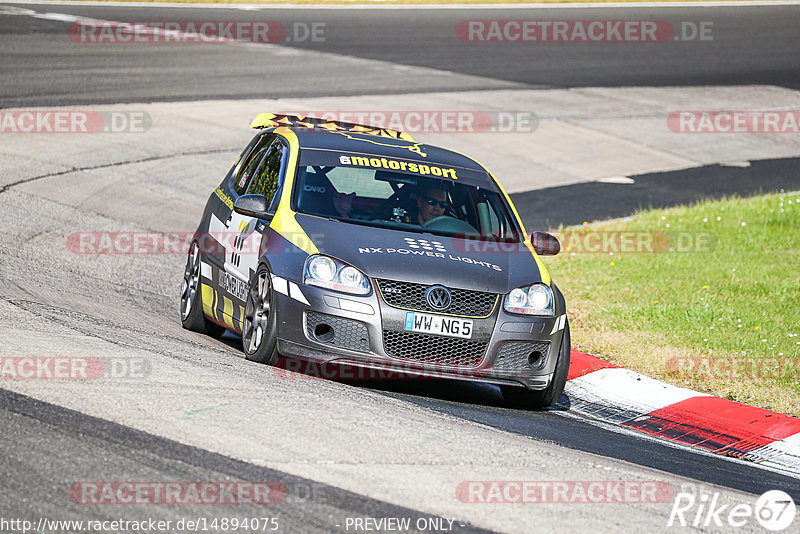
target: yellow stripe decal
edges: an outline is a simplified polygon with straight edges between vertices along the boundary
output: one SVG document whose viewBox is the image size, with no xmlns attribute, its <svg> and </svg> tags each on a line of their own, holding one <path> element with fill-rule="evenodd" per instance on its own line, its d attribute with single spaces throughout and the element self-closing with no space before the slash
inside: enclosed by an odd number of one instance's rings
<svg viewBox="0 0 800 534">
<path fill-rule="evenodd" d="M 297 161 L 299 150 L 299 142 L 295 133 L 291 130 L 287 128 L 276 128 L 273 133 L 281 136 L 290 144 L 290 156 L 287 162 L 287 166 L 282 193 L 278 208 L 278 213 L 283 208 L 289 208 L 293 186 L 294 177 L 296 173 Z"/>
<path fill-rule="evenodd" d="M 224 308 L 222 317 L 225 325 L 232 329 L 235 329 L 233 322 L 233 304 L 231 300 L 227 297 L 223 297 L 223 304 Z"/>
<path fill-rule="evenodd" d="M 213 292 L 214 297 L 213 304 L 213 315 L 214 319 L 219 320 L 218 315 L 219 309 L 218 311 L 219 303 L 219 295 L 216 289 L 214 289 Z"/>
<path fill-rule="evenodd" d="M 287 207 L 282 209 L 280 208 L 271 222 L 270 227 L 292 244 L 310 255 L 317 254 L 320 252 L 311 239 L 297 222 L 295 218 L 295 213 Z"/>
<path fill-rule="evenodd" d="M 529 238 L 526 238 L 525 242 L 524 242 L 526 246 L 530 251 L 536 262 L 540 272 L 542 280 L 542 282 L 549 286 L 551 285 L 551 279 L 548 271 L 538 255 L 533 248 Z"/>
<path fill-rule="evenodd" d="M 245 309 L 243 306 L 239 306 L 239 329 L 242 333 L 244 329 L 244 321 Z"/>
<path fill-rule="evenodd" d="M 201 284 L 201 296 L 203 305 L 204 313 L 208 316 L 214 317 L 214 306 L 213 308 L 214 300 L 214 291 L 211 287 L 206 284 Z"/>
<path fill-rule="evenodd" d="M 391 138 L 395 139 L 399 138 L 413 143 L 415 140 L 407 133 L 394 130 L 367 125 L 361 125 L 313 117 L 267 113 L 260 113 L 250 123 L 250 128 L 274 128 L 283 126 L 290 127 L 298 127 L 323 129 L 332 132 L 347 131 Z"/>
<path fill-rule="evenodd" d="M 297 222 L 295 218 L 295 212 L 292 211 L 290 203 L 297 163 L 297 156 L 299 152 L 299 143 L 297 137 L 293 131 L 287 128 L 279 128 L 273 131 L 287 140 L 290 146 L 290 154 L 281 197 L 277 211 L 270 225 L 273 230 L 297 247 L 310 255 L 319 253 L 318 249 L 304 230 Z"/>
<path fill-rule="evenodd" d="M 513 203 L 503 187 L 495 177 L 487 170 L 492 178 L 500 189 L 507 202 L 511 208 L 515 217 L 523 232 L 524 243 L 531 253 L 539 269 L 542 282 L 549 286 L 551 285 L 551 279 L 548 271 L 538 255 L 535 251 L 530 241 L 530 237 L 527 232 L 521 219 Z"/>
</svg>

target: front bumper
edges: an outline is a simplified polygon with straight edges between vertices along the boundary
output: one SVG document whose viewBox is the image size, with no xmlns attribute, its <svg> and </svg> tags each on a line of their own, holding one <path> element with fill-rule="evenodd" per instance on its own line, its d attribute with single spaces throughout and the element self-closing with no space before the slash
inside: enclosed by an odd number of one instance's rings
<svg viewBox="0 0 800 534">
<path fill-rule="evenodd" d="M 500 298 L 489 317 L 472 319 L 474 330 L 470 340 L 446 336 L 408 332 L 404 330 L 405 310 L 387 305 L 374 287 L 368 296 L 355 296 L 294 282 L 302 294 L 276 293 L 274 303 L 278 318 L 278 352 L 284 356 L 320 363 L 342 364 L 362 370 L 354 378 L 385 378 L 416 377 L 438 379 L 458 379 L 505 385 L 521 385 L 533 390 L 546 388 L 552 379 L 562 339 L 564 321 L 560 314 L 547 318 L 512 315 L 504 312 Z"/>
</svg>

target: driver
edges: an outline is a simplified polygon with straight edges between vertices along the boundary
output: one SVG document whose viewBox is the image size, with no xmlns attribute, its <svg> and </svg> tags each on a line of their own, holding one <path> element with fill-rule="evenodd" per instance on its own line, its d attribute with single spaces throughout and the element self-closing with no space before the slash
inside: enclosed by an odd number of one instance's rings
<svg viewBox="0 0 800 534">
<path fill-rule="evenodd" d="M 333 198 L 333 206 L 338 216 L 347 218 L 351 216 L 353 208 L 352 204 L 353 200 L 356 196 L 356 193 L 347 194 L 335 192 Z"/>
<path fill-rule="evenodd" d="M 447 210 L 450 206 L 445 189 L 437 185 L 430 185 L 421 189 L 421 193 L 417 195 L 417 222 L 422 225 L 435 218 L 444 215 Z"/>
</svg>

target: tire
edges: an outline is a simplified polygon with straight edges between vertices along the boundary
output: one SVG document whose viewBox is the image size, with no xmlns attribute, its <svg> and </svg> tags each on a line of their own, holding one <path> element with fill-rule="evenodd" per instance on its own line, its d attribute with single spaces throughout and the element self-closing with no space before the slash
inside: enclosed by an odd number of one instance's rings
<svg viewBox="0 0 800 534">
<path fill-rule="evenodd" d="M 565 387 L 569 369 L 571 344 L 568 321 L 565 326 L 558 358 L 551 383 L 543 390 L 532 391 L 524 387 L 506 386 L 501 386 L 501 391 L 505 400 L 516 406 L 528 409 L 542 409 L 552 406 L 557 403 Z"/>
<path fill-rule="evenodd" d="M 262 264 L 256 271 L 250 281 L 247 294 L 244 322 L 244 329 L 242 337 L 243 349 L 248 360 L 269 365 L 274 364 L 278 357 L 276 332 L 277 328 L 277 313 L 273 305 L 274 297 L 269 270 Z"/>
<path fill-rule="evenodd" d="M 221 336 L 227 329 L 213 322 L 206 317 L 203 312 L 202 292 L 200 288 L 200 251 L 196 241 L 191 244 L 188 254 L 183 281 L 180 302 L 181 321 L 183 328 L 215 337 Z"/>
</svg>

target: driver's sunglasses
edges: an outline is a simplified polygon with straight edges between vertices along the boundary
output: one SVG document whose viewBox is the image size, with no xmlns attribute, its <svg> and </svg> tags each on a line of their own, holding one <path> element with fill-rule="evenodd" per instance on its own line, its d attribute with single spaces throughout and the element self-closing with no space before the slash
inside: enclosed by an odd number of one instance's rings
<svg viewBox="0 0 800 534">
<path fill-rule="evenodd" d="M 441 201 L 435 198 L 427 198 L 426 201 L 427 204 L 432 206 L 436 206 L 438 204 L 439 208 L 446 209 L 450 206 L 449 202 L 445 201 Z"/>
</svg>

